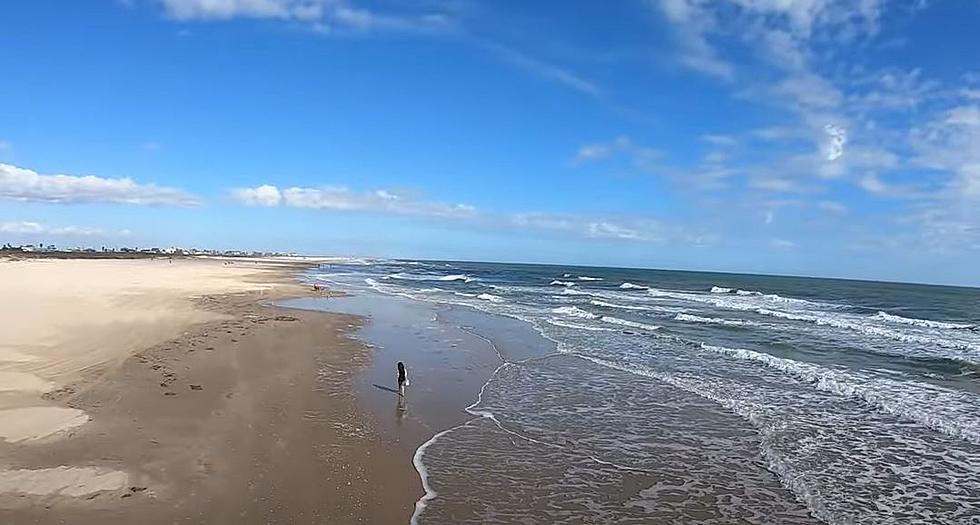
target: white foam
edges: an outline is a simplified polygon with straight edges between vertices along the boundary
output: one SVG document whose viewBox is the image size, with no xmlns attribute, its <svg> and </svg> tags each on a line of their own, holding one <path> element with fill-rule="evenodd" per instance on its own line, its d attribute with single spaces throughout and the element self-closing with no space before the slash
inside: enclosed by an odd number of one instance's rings
<svg viewBox="0 0 980 525">
<path fill-rule="evenodd" d="M 492 302 L 499 303 L 505 300 L 500 297 L 492 294 L 486 293 L 482 293 L 478 295 L 477 294 L 476 298 Z"/>
<path fill-rule="evenodd" d="M 602 278 L 593 277 L 587 276 L 578 276 L 577 279 L 581 281 L 600 281 L 605 280 Z"/>
<path fill-rule="evenodd" d="M 609 316 L 604 316 L 600 318 L 604 322 L 638 329 L 652 331 L 657 330 L 661 327 L 655 325 L 651 325 L 627 320 Z"/>
<path fill-rule="evenodd" d="M 623 282 L 619 287 L 619 288 L 624 289 L 629 289 L 646 290 L 650 289 L 648 287 L 634 284 L 629 282 Z"/>
<path fill-rule="evenodd" d="M 564 288 L 561 293 L 563 295 L 575 295 L 579 296 L 592 295 L 592 294 L 571 288 Z"/>
<path fill-rule="evenodd" d="M 446 282 L 455 281 L 462 281 L 468 283 L 473 281 L 476 279 L 464 274 L 455 274 L 442 276 L 410 274 L 401 272 L 386 275 L 383 279 L 390 279 L 416 281 L 442 281 Z"/>
<path fill-rule="evenodd" d="M 613 303 L 608 302 L 600 300 L 591 300 L 590 303 L 594 305 L 608 308 L 612 308 L 630 310 L 649 310 L 650 308 L 641 306 L 625 305 Z"/>
<path fill-rule="evenodd" d="M 775 303 L 782 305 L 791 305 L 797 308 L 812 310 L 838 310 L 849 307 L 847 305 L 822 302 L 786 297 L 775 294 L 764 294 L 756 291 L 736 290 L 734 294 L 730 293 L 732 289 L 720 287 L 712 287 L 711 293 L 677 291 L 657 289 L 650 289 L 648 293 L 655 296 L 712 304 L 719 307 L 732 309 L 747 310 L 764 306 L 771 306 Z"/>
<path fill-rule="evenodd" d="M 968 329 L 976 327 L 971 324 L 954 323 L 912 318 L 908 318 L 879 311 L 874 317 L 889 322 L 929 328 L 952 329 Z"/>
<path fill-rule="evenodd" d="M 736 320 L 711 317 L 704 317 L 682 313 L 677 315 L 673 318 L 678 321 L 710 324 L 715 324 L 729 326 L 759 326 L 759 324 L 752 321 L 744 320 Z"/>
<path fill-rule="evenodd" d="M 412 462 L 419 475 L 424 492 L 423 496 L 416 501 L 414 510 L 410 520 L 410 525 L 417 525 L 419 517 L 426 507 L 429 501 L 435 498 L 438 494 L 431 486 L 429 482 L 429 474 L 422 460 L 426 450 L 443 436 L 459 428 L 464 425 L 462 425 L 438 432 L 417 448 L 413 456 Z"/>
<path fill-rule="evenodd" d="M 555 307 L 552 311 L 554 313 L 566 315 L 571 317 L 575 317 L 589 319 L 596 319 L 600 316 L 586 311 L 574 306 Z"/>
<path fill-rule="evenodd" d="M 904 342 L 934 347 L 938 346 L 950 349 L 980 352 L 980 344 L 963 341 L 957 341 L 926 335 L 908 333 L 867 323 L 858 318 L 813 312 L 805 313 L 791 313 L 762 308 L 753 310 L 758 313 L 784 319 L 809 322 L 819 325 L 846 329 L 876 337 L 885 337 Z M 974 362 L 980 362 L 980 356 L 956 354 L 944 356 Z"/>
<path fill-rule="evenodd" d="M 702 343 L 702 349 L 740 359 L 757 361 L 811 384 L 819 390 L 862 401 L 883 411 L 918 423 L 950 436 L 980 445 L 980 421 L 972 408 L 980 402 L 980 398 L 964 392 L 948 390 L 928 384 L 909 381 L 898 381 L 859 373 L 835 370 L 808 363 L 781 358 L 764 353 L 745 349 L 736 349 Z"/>
<path fill-rule="evenodd" d="M 452 275 L 443 276 L 438 278 L 439 281 L 463 281 L 467 283 L 471 282 L 475 279 L 467 275 L 463 274 L 456 274 Z"/>
<path fill-rule="evenodd" d="M 600 327 L 589 326 L 566 322 L 551 318 L 545 320 L 550 324 L 561 327 L 581 330 L 590 331 L 612 331 L 612 329 Z"/>
<path fill-rule="evenodd" d="M 554 280 L 550 282 L 550 285 L 555 286 L 562 286 L 569 287 L 577 285 L 575 284 L 577 283 L 567 281 L 555 280 Z"/>
</svg>

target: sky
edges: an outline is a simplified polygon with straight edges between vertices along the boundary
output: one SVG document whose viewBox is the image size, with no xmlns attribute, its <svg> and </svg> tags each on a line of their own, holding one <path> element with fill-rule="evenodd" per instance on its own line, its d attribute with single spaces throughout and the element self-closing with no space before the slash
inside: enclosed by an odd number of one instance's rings
<svg viewBox="0 0 980 525">
<path fill-rule="evenodd" d="M 348 0 L 37 0 L 3 2 L 0 19 L 0 242 L 93 246 L 183 247 L 291 251 L 307 254 L 556 263 L 804 275 L 980 286 L 980 18 L 980 0 L 623 0 L 619 2 L 427 0 L 415 2 Z"/>
</svg>

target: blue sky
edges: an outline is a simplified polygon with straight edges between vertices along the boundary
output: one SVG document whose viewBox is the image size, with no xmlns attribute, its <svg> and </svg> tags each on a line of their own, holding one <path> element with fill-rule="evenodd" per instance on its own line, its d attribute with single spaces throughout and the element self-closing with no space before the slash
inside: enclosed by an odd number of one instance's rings
<svg viewBox="0 0 980 525">
<path fill-rule="evenodd" d="M 195 246 L 359 255 L 567 263 L 796 274 L 980 285 L 980 6 L 979 1 L 817 0 L 683 0 L 600 2 L 490 2 L 431 0 L 410 3 L 331 0 L 151 0 L 68 2 L 7 2 L 0 9 L 0 241 L 84 245 Z"/>
</svg>

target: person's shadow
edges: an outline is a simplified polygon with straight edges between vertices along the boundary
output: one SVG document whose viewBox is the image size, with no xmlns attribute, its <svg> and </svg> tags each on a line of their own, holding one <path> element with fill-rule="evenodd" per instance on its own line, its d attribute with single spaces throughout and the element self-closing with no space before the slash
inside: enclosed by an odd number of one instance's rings
<svg viewBox="0 0 980 525">
<path fill-rule="evenodd" d="M 377 384 L 372 385 L 379 389 L 401 395 L 399 391 L 393 388 Z"/>
<path fill-rule="evenodd" d="M 396 420 L 400 425 L 407 412 L 407 404 L 405 396 L 398 390 L 383 385 L 373 384 L 373 386 L 379 389 L 396 394 L 398 394 L 396 408 Z"/>
</svg>

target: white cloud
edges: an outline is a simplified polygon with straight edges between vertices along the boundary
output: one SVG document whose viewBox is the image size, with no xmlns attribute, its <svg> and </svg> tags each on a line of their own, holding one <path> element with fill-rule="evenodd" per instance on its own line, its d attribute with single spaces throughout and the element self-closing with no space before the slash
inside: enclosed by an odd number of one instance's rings
<svg viewBox="0 0 980 525">
<path fill-rule="evenodd" d="M 573 162 L 578 163 L 599 160 L 606 158 L 613 154 L 614 152 L 623 151 L 631 147 L 632 143 L 628 137 L 620 136 L 610 141 L 593 143 L 581 146 L 574 157 Z"/>
<path fill-rule="evenodd" d="M 734 69 L 732 65 L 718 57 L 712 46 L 708 43 L 706 35 L 714 28 L 713 20 L 697 0 L 663 0 L 658 4 L 664 15 L 678 28 L 680 55 L 677 60 L 683 66 L 706 75 L 727 81 L 731 81 L 734 76 Z"/>
<path fill-rule="evenodd" d="M 65 237 L 96 237 L 109 235 L 106 231 L 100 228 L 96 228 L 79 226 L 65 226 L 55 227 L 44 225 L 38 222 L 22 221 L 15 222 L 0 222 L 0 233 L 23 235 L 47 235 Z M 125 236 L 129 234 L 128 229 L 116 234 Z"/>
<path fill-rule="evenodd" d="M 598 238 L 608 238 L 627 239 L 634 240 L 644 238 L 644 232 L 636 229 L 611 222 L 605 221 L 599 222 L 589 222 L 587 228 L 588 236 Z"/>
<path fill-rule="evenodd" d="M 581 146 L 572 160 L 573 165 L 605 159 L 618 154 L 627 155 L 636 167 L 649 167 L 653 161 L 662 156 L 662 152 L 656 149 L 635 144 L 629 137 L 619 136 L 609 141 L 593 143 Z"/>
<path fill-rule="evenodd" d="M 359 192 L 341 186 L 280 188 L 270 185 L 231 190 L 232 197 L 243 204 L 253 206 L 281 206 L 304 209 L 355 212 L 422 217 L 450 221 L 454 224 L 475 228 L 501 228 L 560 233 L 585 238 L 648 242 L 660 242 L 671 241 L 702 245 L 713 240 L 712 236 L 701 234 L 691 234 L 685 229 L 667 225 L 648 217 L 609 217 L 543 213 L 502 213 L 480 210 L 471 205 L 434 202 L 421 200 L 387 189 Z"/>
<path fill-rule="evenodd" d="M 969 106 L 961 106 L 950 109 L 947 114 L 946 123 L 952 126 L 967 128 L 971 129 L 980 128 L 980 106 L 973 105 Z"/>
<path fill-rule="evenodd" d="M 46 175 L 27 169 L 0 163 L 0 198 L 24 201 L 60 203 L 92 203 L 96 202 L 147 205 L 195 206 L 201 203 L 197 198 L 181 190 L 149 184 L 140 184 L 128 178 L 106 178 L 94 176 Z"/>
<path fill-rule="evenodd" d="M 776 142 L 800 138 L 800 130 L 798 129 L 781 126 L 771 126 L 752 129 L 747 132 L 750 137 L 764 141 Z"/>
<path fill-rule="evenodd" d="M 264 185 L 253 188 L 240 188 L 232 191 L 233 198 L 247 205 L 270 206 L 284 205 L 288 207 L 326 210 L 371 212 L 428 217 L 461 218 L 474 216 L 477 212 L 474 206 L 463 204 L 450 204 L 415 200 L 389 190 L 382 189 L 366 192 L 356 192 L 341 186 L 328 186 L 315 188 L 293 187 L 281 189 L 271 185 Z"/>
<path fill-rule="evenodd" d="M 874 173 L 869 173 L 858 180 L 858 185 L 863 189 L 871 193 L 886 197 L 899 198 L 911 198 L 923 196 L 923 192 L 911 187 L 890 183 L 884 180 L 878 175 Z"/>
<path fill-rule="evenodd" d="M 569 70 L 531 57 L 525 53 L 512 48 L 484 40 L 481 45 L 504 60 L 541 77 L 557 82 L 582 93 L 592 96 L 597 96 L 601 94 L 601 89 L 593 82 Z"/>
<path fill-rule="evenodd" d="M 827 135 L 826 155 L 827 161 L 835 161 L 844 155 L 844 147 L 847 141 L 847 131 L 843 128 L 829 124 L 824 126 L 824 130 Z"/>
<path fill-rule="evenodd" d="M 685 236 L 682 230 L 675 228 L 670 228 L 655 220 L 647 218 L 602 218 L 568 215 L 537 213 L 519 213 L 507 216 L 503 222 L 519 228 L 565 233 L 588 238 L 653 242 L 658 242 L 670 240 L 688 242 L 689 238 Z"/>
<path fill-rule="evenodd" d="M 281 193 L 277 187 L 269 185 L 262 185 L 255 188 L 246 188 L 233 190 L 232 193 L 233 198 L 245 204 L 270 207 L 279 205 L 282 199 Z"/>
<path fill-rule="evenodd" d="M 701 140 L 718 147 L 728 147 L 736 145 L 739 141 L 736 138 L 730 135 L 720 134 L 705 134 L 701 136 Z"/>
<path fill-rule="evenodd" d="M 924 101 L 933 96 L 942 89 L 938 81 L 923 78 L 921 68 L 908 70 L 888 70 L 871 75 L 861 82 L 861 89 L 848 96 L 849 103 L 857 109 L 863 111 L 912 111 L 918 109 Z"/>
<path fill-rule="evenodd" d="M 816 206 L 820 209 L 836 215 L 843 215 L 847 213 L 847 207 L 843 204 L 836 201 L 831 201 L 826 200 L 817 202 Z"/>
<path fill-rule="evenodd" d="M 22 221 L 20 222 L 4 222 L 0 223 L 0 232 L 7 233 L 15 233 L 22 234 L 39 233 L 45 230 L 40 223 Z"/>
<path fill-rule="evenodd" d="M 793 241 L 779 238 L 775 238 L 771 240 L 771 245 L 776 248 L 783 249 L 788 249 L 797 247 L 797 243 Z"/>
<path fill-rule="evenodd" d="M 208 19 L 222 20 L 240 17 L 261 18 L 276 18 L 285 19 L 297 17 L 306 11 L 305 6 L 309 3 L 299 0 L 161 0 L 162 7 L 169 16 L 179 20 Z"/>
<path fill-rule="evenodd" d="M 264 19 L 307 24 L 319 33 L 350 32 L 364 33 L 374 31 L 436 31 L 451 27 L 452 21 L 444 14 L 437 12 L 411 12 L 383 13 L 353 6 L 343 0 L 159 0 L 163 10 L 168 17 L 181 21 L 217 21 L 241 18 Z"/>
</svg>

